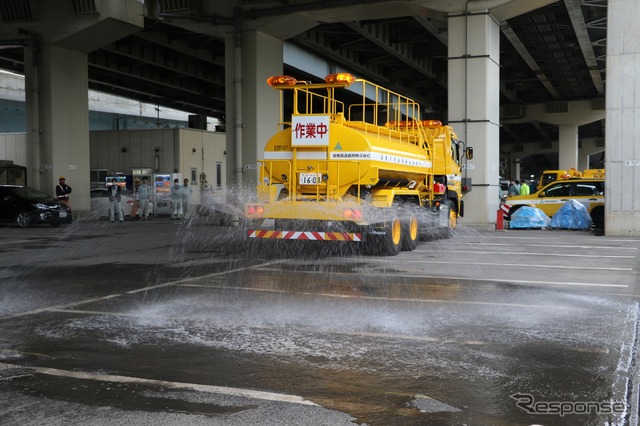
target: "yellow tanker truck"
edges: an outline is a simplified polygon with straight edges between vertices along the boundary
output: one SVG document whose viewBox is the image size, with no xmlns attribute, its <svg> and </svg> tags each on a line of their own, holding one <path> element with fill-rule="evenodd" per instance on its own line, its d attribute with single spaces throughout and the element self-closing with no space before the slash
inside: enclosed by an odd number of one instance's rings
<svg viewBox="0 0 640 426">
<path fill-rule="evenodd" d="M 461 171 L 474 152 L 458 140 L 452 128 L 435 121 L 420 119 L 420 105 L 408 98 L 364 80 L 356 79 L 349 74 L 340 73 L 327 76 L 324 83 L 300 82 L 290 76 L 275 76 L 268 79 L 268 84 L 280 92 L 280 129 L 266 144 L 263 159 L 259 161 L 256 201 L 244 205 L 248 239 L 347 241 L 361 243 L 368 254 L 396 255 L 402 250 L 414 250 L 421 236 L 429 233 L 449 236 L 463 210 L 462 194 L 471 188 L 471 181 L 462 178 Z"/>
</svg>

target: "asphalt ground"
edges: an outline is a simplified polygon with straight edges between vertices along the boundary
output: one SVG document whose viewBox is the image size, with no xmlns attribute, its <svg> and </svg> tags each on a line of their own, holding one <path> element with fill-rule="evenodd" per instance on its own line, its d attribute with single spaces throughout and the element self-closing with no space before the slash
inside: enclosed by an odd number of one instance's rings
<svg viewBox="0 0 640 426">
<path fill-rule="evenodd" d="M 364 256 L 355 245 L 332 246 L 269 241 L 247 245 L 239 229 L 218 226 L 204 217 L 180 222 L 162 218 L 146 222 L 81 220 L 65 227 L 0 227 L 0 424 L 164 425 L 319 425 L 358 424 L 387 425 L 429 424 L 510 425 L 637 424 L 638 403 L 637 336 L 640 315 L 638 277 L 640 238 L 609 237 L 586 231 L 542 230 L 489 231 L 461 225 L 452 239 L 423 241 L 416 250 L 393 257 Z"/>
</svg>

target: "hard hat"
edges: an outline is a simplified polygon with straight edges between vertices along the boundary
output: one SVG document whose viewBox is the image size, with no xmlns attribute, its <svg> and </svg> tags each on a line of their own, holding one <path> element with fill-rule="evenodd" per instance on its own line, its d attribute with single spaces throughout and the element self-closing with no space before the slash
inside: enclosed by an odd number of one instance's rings
<svg viewBox="0 0 640 426">
<path fill-rule="evenodd" d="M 64 176 L 60 176 L 59 179 L 60 180 L 66 180 Z"/>
</svg>

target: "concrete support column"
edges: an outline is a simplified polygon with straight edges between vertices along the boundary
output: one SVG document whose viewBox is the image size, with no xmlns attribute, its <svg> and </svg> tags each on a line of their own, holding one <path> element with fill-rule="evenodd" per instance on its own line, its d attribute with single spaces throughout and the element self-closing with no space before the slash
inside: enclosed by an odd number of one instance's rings
<svg viewBox="0 0 640 426">
<path fill-rule="evenodd" d="M 258 159 L 262 157 L 267 140 L 278 130 L 277 124 L 279 120 L 279 93 L 267 85 L 266 81 L 269 76 L 283 74 L 283 41 L 256 31 L 242 32 L 241 48 L 233 48 L 235 44 L 233 33 L 227 36 L 226 44 L 227 48 L 226 64 L 227 105 L 226 109 L 227 121 L 227 144 L 228 164 L 236 164 L 239 155 L 242 168 L 241 172 L 242 180 L 238 182 L 238 173 L 231 169 L 228 175 L 229 181 L 239 185 L 244 183 L 254 185 L 258 177 L 255 166 Z M 241 63 L 241 99 L 236 99 L 233 89 L 236 68 Z M 230 128 L 235 122 L 242 126 L 241 139 L 241 151 L 237 152 L 237 133 Z M 241 61 L 235 61 L 234 51 L 241 54 Z M 242 115 L 238 121 L 237 114 L 240 110 Z M 241 108 L 236 104 L 239 100 L 241 104 Z"/>
<path fill-rule="evenodd" d="M 465 210 L 464 223 L 490 223 L 495 222 L 499 201 L 499 63 L 499 47 L 500 33 L 498 23 L 485 11 L 469 11 L 466 13 L 454 14 L 449 17 L 448 26 L 449 42 L 448 46 L 449 122 L 461 138 L 474 148 L 474 159 L 469 162 L 468 176 L 472 178 L 473 188 L 471 192 L 465 195 Z"/>
<path fill-rule="evenodd" d="M 74 212 L 88 211 L 90 207 L 89 193 L 90 187 L 90 172 L 88 109 L 88 66 L 86 54 L 51 45 L 43 45 L 33 49 L 26 49 L 33 54 L 26 68 L 28 151 L 30 165 L 34 178 L 30 180 L 30 184 L 49 194 L 54 194 L 59 176 L 65 176 L 68 185 L 72 187 L 71 205 Z"/>
<path fill-rule="evenodd" d="M 605 141 L 606 169 L 605 216 L 605 234 L 610 235 L 640 236 L 640 198 L 637 193 L 640 186 L 640 146 L 637 142 L 640 136 L 640 76 L 637 71 L 640 60 L 640 30 L 637 23 L 640 19 L 640 11 L 635 0 L 619 0 L 608 3 L 607 44 L 606 126 Z"/>
<path fill-rule="evenodd" d="M 41 128 L 39 109 L 40 101 L 40 94 L 38 68 L 37 49 L 32 45 L 36 45 L 33 37 L 31 46 L 25 47 L 24 52 L 25 74 L 25 97 L 26 119 L 26 157 L 27 161 L 25 165 L 29 173 L 27 183 L 28 185 L 46 192 L 50 192 L 52 188 L 42 188 L 40 180 L 42 171 L 40 156 L 41 156 L 40 134 Z"/>
<path fill-rule="evenodd" d="M 579 146 L 578 141 L 578 125 L 559 125 L 559 170 L 568 170 L 572 168 L 578 168 L 578 150 Z"/>
</svg>

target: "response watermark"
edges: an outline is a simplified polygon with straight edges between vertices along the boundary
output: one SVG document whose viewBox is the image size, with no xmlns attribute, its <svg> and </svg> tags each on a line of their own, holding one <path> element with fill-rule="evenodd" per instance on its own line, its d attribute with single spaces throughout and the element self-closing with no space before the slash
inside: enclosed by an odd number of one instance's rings
<svg viewBox="0 0 640 426">
<path fill-rule="evenodd" d="M 516 401 L 516 405 L 521 409 L 531 414 L 544 415 L 559 415 L 560 417 L 571 414 L 583 415 L 588 414 L 615 414 L 624 413 L 626 409 L 625 403 L 614 401 L 597 402 L 591 401 L 536 401 L 533 395 L 519 392 L 509 396 Z"/>
</svg>

